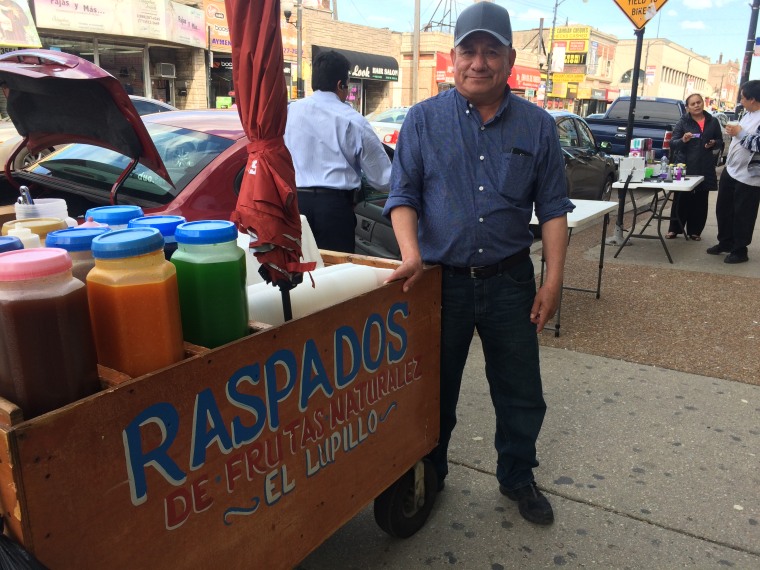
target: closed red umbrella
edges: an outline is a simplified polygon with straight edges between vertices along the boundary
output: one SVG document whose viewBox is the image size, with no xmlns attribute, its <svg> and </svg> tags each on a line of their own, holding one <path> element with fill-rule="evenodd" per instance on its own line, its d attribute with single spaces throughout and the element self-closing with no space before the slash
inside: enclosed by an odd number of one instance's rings
<svg viewBox="0 0 760 570">
<path fill-rule="evenodd" d="M 302 263 L 300 214 L 298 208 L 294 169 L 291 157 L 284 143 L 287 107 L 282 40 L 280 26 L 280 0 L 225 0 L 232 50 L 233 78 L 237 108 L 244 128 L 249 139 L 247 168 L 244 173 L 236 209 L 231 218 L 240 229 L 251 236 L 250 247 L 261 264 L 260 273 L 265 280 L 281 288 L 286 321 L 291 318 L 288 291 L 302 281 L 303 272 L 314 270 L 315 263 Z"/>
</svg>

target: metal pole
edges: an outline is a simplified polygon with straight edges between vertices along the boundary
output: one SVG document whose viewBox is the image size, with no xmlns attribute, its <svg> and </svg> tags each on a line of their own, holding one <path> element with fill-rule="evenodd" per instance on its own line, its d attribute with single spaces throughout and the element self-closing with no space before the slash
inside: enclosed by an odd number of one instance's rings
<svg viewBox="0 0 760 570">
<path fill-rule="evenodd" d="M 302 43 L 302 30 L 303 26 L 302 21 L 303 16 L 302 7 L 302 0 L 297 0 L 296 6 L 297 10 L 297 98 L 300 99 L 305 96 L 304 89 L 302 67 L 303 44 Z"/>
<path fill-rule="evenodd" d="M 625 146 L 625 155 L 629 153 L 633 130 L 638 87 L 639 70 L 641 62 L 641 55 L 645 28 L 633 30 L 636 37 L 636 43 L 629 111 L 626 133 Z M 622 245 L 626 239 L 623 236 L 623 224 L 626 195 L 631 177 L 630 175 L 624 188 L 618 190 L 618 209 L 614 236 L 608 238 L 606 243 L 610 245 Z M 627 244 L 631 244 L 630 239 Z"/>
<path fill-rule="evenodd" d="M 745 53 L 740 81 L 740 87 L 746 83 L 749 80 L 751 64 L 753 55 L 758 18 L 758 12 L 760 9 L 760 0 L 754 0 L 751 9 L 752 9 L 747 40 Z M 741 100 L 741 89 L 739 89 L 737 93 L 737 104 L 740 104 Z"/>
<path fill-rule="evenodd" d="M 687 64 L 686 74 L 684 84 L 684 88 L 683 93 L 682 100 L 685 100 L 686 96 L 686 92 L 688 84 L 688 76 L 690 65 L 690 63 L 693 58 L 689 57 Z"/>
<path fill-rule="evenodd" d="M 412 49 L 413 53 L 412 68 L 412 85 L 411 104 L 413 105 L 417 102 L 419 83 L 419 55 L 420 33 L 420 0 L 415 0 L 414 13 L 414 27 L 412 39 L 413 44 Z"/>
<path fill-rule="evenodd" d="M 553 48 L 555 33 L 557 13 L 558 7 L 562 0 L 555 0 L 552 27 L 550 38 L 550 44 L 549 53 L 547 59 L 547 79 L 544 97 L 543 108 L 546 108 L 547 104 L 549 90 L 550 84 L 552 93 L 553 91 L 553 75 L 552 71 L 553 57 Z"/>
</svg>

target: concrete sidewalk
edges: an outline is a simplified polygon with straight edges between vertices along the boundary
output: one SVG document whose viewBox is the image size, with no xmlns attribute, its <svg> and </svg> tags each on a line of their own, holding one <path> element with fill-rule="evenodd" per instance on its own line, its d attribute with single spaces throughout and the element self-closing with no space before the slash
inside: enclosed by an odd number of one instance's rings
<svg viewBox="0 0 760 570">
<path fill-rule="evenodd" d="M 304 570 L 379 568 L 401 569 L 458 567 L 483 569 L 567 567 L 632 568 L 760 568 L 760 471 L 760 387 L 550 348 L 542 348 L 544 387 L 549 410 L 538 444 L 540 464 L 535 476 L 555 507 L 556 524 L 545 528 L 532 525 L 521 518 L 515 504 L 500 495 L 495 477 L 494 420 L 477 337 L 465 373 L 459 408 L 460 419 L 451 446 L 452 471 L 425 527 L 409 540 L 388 538 L 374 523 L 371 506 L 347 524 L 298 566 Z"/>
</svg>

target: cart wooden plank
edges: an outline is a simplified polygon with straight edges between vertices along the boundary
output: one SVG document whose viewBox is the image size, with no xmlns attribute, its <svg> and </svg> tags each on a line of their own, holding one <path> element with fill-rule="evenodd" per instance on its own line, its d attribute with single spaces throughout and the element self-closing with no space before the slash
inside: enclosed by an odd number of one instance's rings
<svg viewBox="0 0 760 570">
<path fill-rule="evenodd" d="M 0 493 L 5 521 L 12 535 L 52 569 L 121 568 L 291 568 L 384 490 L 433 448 L 438 438 L 439 385 L 440 268 L 427 269 L 421 281 L 410 293 L 402 293 L 400 283 L 393 283 L 301 319 L 266 329 L 219 349 L 199 351 L 178 364 L 130 381 L 112 374 L 113 387 L 54 412 L 0 430 Z"/>
</svg>

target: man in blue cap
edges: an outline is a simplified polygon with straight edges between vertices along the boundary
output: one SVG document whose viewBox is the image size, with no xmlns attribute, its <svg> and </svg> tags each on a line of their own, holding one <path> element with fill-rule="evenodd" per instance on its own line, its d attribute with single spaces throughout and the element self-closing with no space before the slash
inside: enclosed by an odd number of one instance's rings
<svg viewBox="0 0 760 570">
<path fill-rule="evenodd" d="M 473 334 L 476 329 L 483 345 L 488 383 L 496 415 L 497 476 L 501 493 L 518 503 L 520 514 L 530 522 L 547 526 L 555 520 L 551 505 L 535 484 L 536 442 L 545 414 L 536 335 L 555 314 L 560 297 L 567 244 L 567 215 L 574 207 L 567 197 L 564 164 L 553 118 L 532 103 L 511 94 L 507 81 L 515 60 L 509 14 L 503 7 L 483 1 L 465 9 L 457 19 L 452 57 L 456 88 L 419 103 L 410 110 L 401 129 L 391 174 L 391 191 L 384 213 L 391 217 L 402 255 L 402 263 L 389 280 L 404 279 L 404 292 L 414 286 L 427 263 L 442 265 L 441 398 L 441 432 L 438 447 L 429 455 L 437 471 L 440 491 L 448 472 L 447 449 L 456 421 L 456 409 L 462 376 Z M 536 293 L 535 274 L 529 251 L 533 238 L 528 226 L 534 209 L 542 226 L 543 250 L 547 266 L 544 283 Z"/>
</svg>

